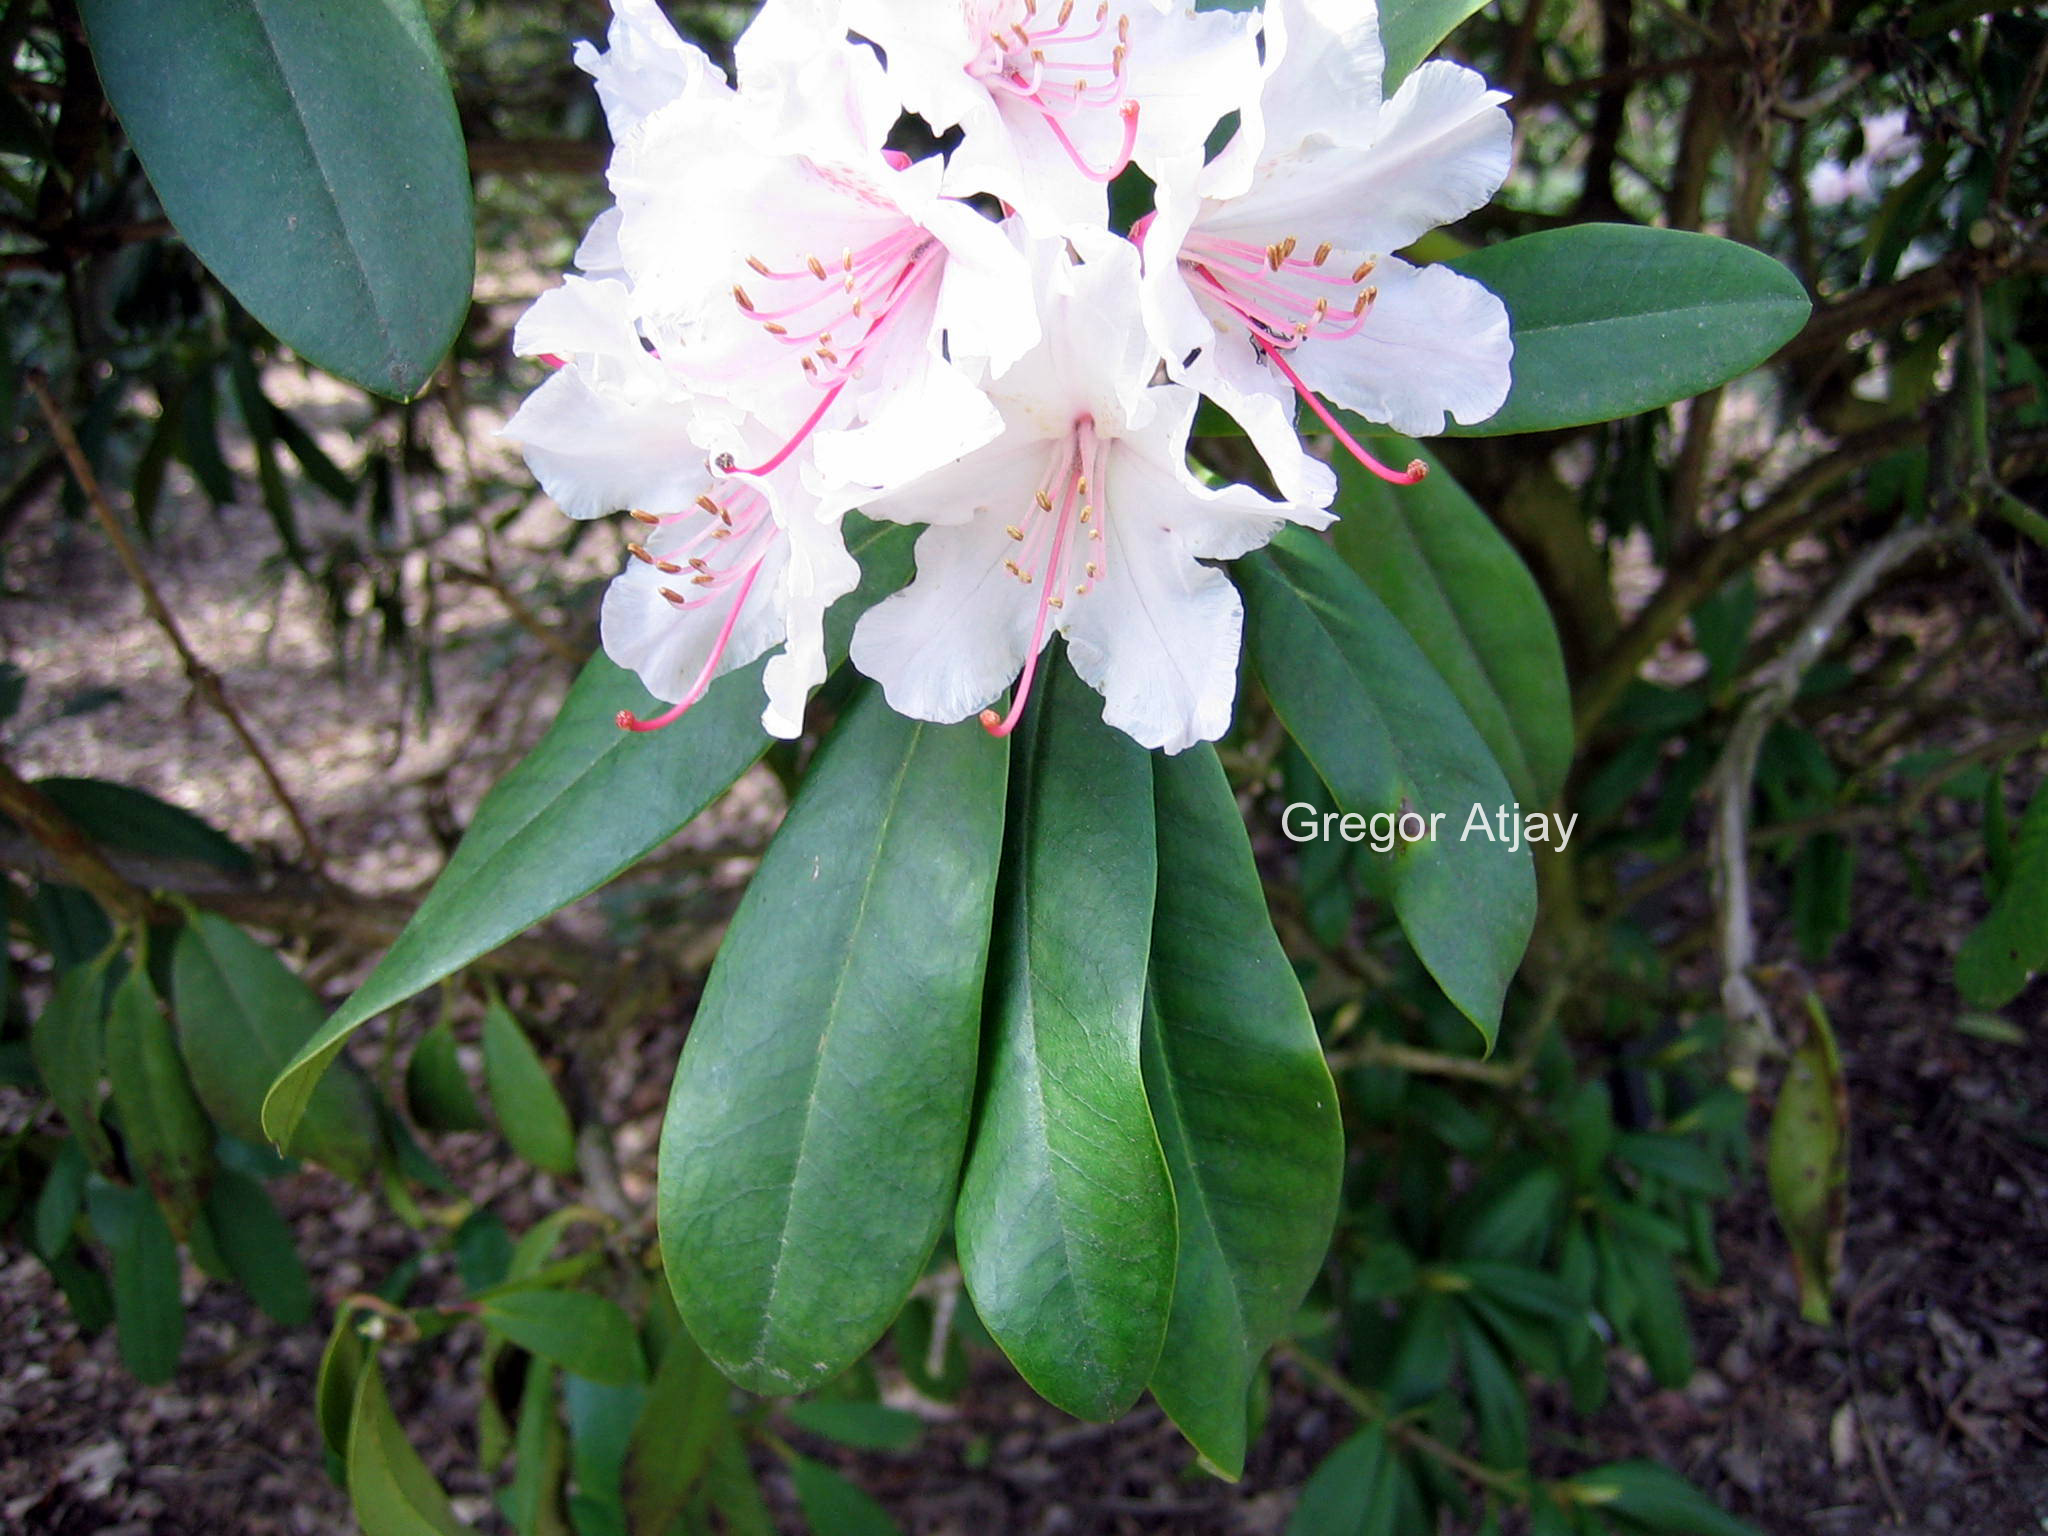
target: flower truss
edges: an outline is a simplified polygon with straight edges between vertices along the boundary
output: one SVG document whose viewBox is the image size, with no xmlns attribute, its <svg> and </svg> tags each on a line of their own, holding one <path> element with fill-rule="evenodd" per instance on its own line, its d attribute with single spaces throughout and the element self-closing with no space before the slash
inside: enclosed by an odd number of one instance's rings
<svg viewBox="0 0 2048 1536">
<path fill-rule="evenodd" d="M 645 528 L 603 607 L 604 648 L 672 707 L 627 729 L 657 729 L 690 708 L 720 674 L 766 655 L 764 726 L 794 737 L 810 690 L 826 676 L 823 614 L 859 577 L 839 530 L 846 512 L 921 525 L 915 581 L 862 616 L 850 654 L 901 713 L 943 723 L 976 716 L 996 735 L 1015 726 L 1054 630 L 1114 726 L 1169 753 L 1223 734 L 1232 713 L 1242 615 L 1235 589 L 1213 564 L 1257 549 L 1283 522 L 1326 525 L 1335 479 L 1295 432 L 1297 396 L 1365 467 L 1399 484 L 1423 473 L 1378 464 L 1323 402 L 1415 435 L 1485 419 L 1507 396 L 1511 345 L 1504 306 L 1475 281 L 1390 254 L 1489 199 L 1508 170 L 1510 129 L 1498 95 L 1462 66 L 1425 64 L 1385 100 L 1374 0 L 1269 0 L 1261 12 L 1196 12 L 1180 0 L 770 0 L 735 47 L 736 81 L 675 33 L 653 0 L 616 0 L 606 49 L 578 45 L 615 137 L 608 207 L 578 249 L 574 274 L 522 318 L 514 344 L 554 370 L 507 426 L 545 489 L 574 517 L 629 511 Z M 1187 441 L 1201 396 L 1241 423 L 1280 495 L 1205 483 L 1187 465 Z M 1155 207 L 1117 234 L 1106 189 L 1133 164 L 1155 185 Z M 889 139 L 926 144 L 955 133 L 950 151 L 912 160 Z"/>
</svg>

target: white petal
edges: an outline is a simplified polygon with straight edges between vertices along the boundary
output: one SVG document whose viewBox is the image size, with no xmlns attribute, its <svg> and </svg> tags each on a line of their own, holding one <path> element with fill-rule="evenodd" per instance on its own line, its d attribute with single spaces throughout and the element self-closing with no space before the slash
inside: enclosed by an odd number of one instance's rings
<svg viewBox="0 0 2048 1536">
<path fill-rule="evenodd" d="M 968 717 L 990 704 L 1018 673 L 1026 655 L 1038 611 L 1039 586 L 1023 584 L 1003 566 L 1015 549 L 999 518 L 978 517 L 960 525 L 927 528 L 916 545 L 917 579 L 863 615 L 854 632 L 850 653 L 856 668 L 882 685 L 891 708 L 913 718 L 948 724 Z"/>
<path fill-rule="evenodd" d="M 1279 151 L 1316 136 L 1355 146 L 1372 144 L 1377 135 L 1385 61 L 1374 0 L 1267 0 L 1266 14 L 1267 79 L 1259 101 L 1265 145 Z"/>
<path fill-rule="evenodd" d="M 1256 14 L 1220 10 L 1195 12 L 1185 4 L 1175 4 L 1162 15 L 1142 6 L 1132 7 L 1126 74 L 1129 97 L 1140 104 L 1134 159 L 1146 169 L 1201 152 L 1211 130 L 1227 113 L 1241 112 L 1258 97 L 1261 80 Z M 1110 112 L 1090 114 L 1094 142 L 1082 146 L 1100 152 L 1104 164 L 1123 137 L 1121 125 Z"/>
<path fill-rule="evenodd" d="M 1056 446 L 1055 441 L 1026 426 L 1011 423 L 1000 438 L 895 489 L 866 496 L 858 504 L 871 517 L 909 524 L 952 525 L 974 520 L 991 521 L 997 528 L 1022 521 L 1034 493 L 1047 472 Z"/>
<path fill-rule="evenodd" d="M 824 616 L 833 603 L 859 584 L 859 565 L 846 550 L 838 522 L 823 522 L 800 507 L 791 510 L 784 537 L 788 550 L 784 604 L 785 649 L 770 660 L 763 674 L 768 703 L 762 716 L 764 728 L 777 737 L 793 738 L 801 734 L 804 709 L 811 691 L 824 681 L 828 671 L 824 634 Z"/>
<path fill-rule="evenodd" d="M 579 42 L 573 51 L 576 65 L 593 78 L 615 142 L 623 138 L 648 114 L 679 97 L 698 92 L 727 92 L 723 75 L 703 52 L 680 38 L 655 0 L 613 0 L 614 19 L 607 35 L 608 48 L 601 52 L 588 42 Z"/>
<path fill-rule="evenodd" d="M 626 281 L 625 267 L 618 240 L 620 213 L 615 205 L 607 208 L 596 217 L 574 254 L 573 263 L 584 275 L 595 279 L 604 278 Z"/>
<path fill-rule="evenodd" d="M 1376 140 L 1366 149 L 1312 141 L 1309 147 L 1262 163 L 1256 183 L 1245 196 L 1205 209 L 1197 227 L 1265 242 L 1293 234 L 1304 242 L 1329 240 L 1343 250 L 1379 255 L 1404 248 L 1429 230 L 1463 216 L 1490 199 L 1508 173 L 1513 129 L 1499 103 L 1506 100 L 1471 69 L 1435 60 L 1411 74 L 1381 112 Z"/>
<path fill-rule="evenodd" d="M 568 275 L 560 286 L 542 293 L 516 323 L 513 350 L 520 356 L 553 356 L 561 358 L 601 359 L 635 368 L 648 361 L 634 321 L 632 291 L 623 280 L 594 279 Z"/>
<path fill-rule="evenodd" d="M 1309 339 L 1290 356 L 1305 382 L 1332 401 L 1410 436 L 1430 436 L 1443 431 L 1446 413 L 1466 425 L 1481 422 L 1498 410 L 1508 394 L 1513 349 L 1507 312 L 1499 299 L 1477 282 L 1439 266 L 1417 268 L 1390 258 L 1373 274 L 1380 294 L 1359 334 L 1343 340 Z"/>
<path fill-rule="evenodd" d="M 657 698 L 673 703 L 685 697 L 702 672 L 732 611 L 731 602 L 715 600 L 681 610 L 660 595 L 660 588 L 678 580 L 634 559 L 607 589 L 601 612 L 601 637 L 607 655 L 619 665 L 635 672 Z M 742 605 L 713 676 L 746 666 L 784 638 L 784 577 L 788 561 L 788 541 L 778 538 L 768 551 Z"/>
<path fill-rule="evenodd" d="M 817 433 L 813 453 L 821 499 L 847 508 L 871 500 L 873 494 L 904 486 L 995 441 L 1003 431 L 1003 420 L 988 396 L 951 366 L 928 355 L 918 358 L 914 374 L 897 373 L 895 387 L 878 393 L 869 405 L 869 419 L 857 426 Z"/>
<path fill-rule="evenodd" d="M 662 514 L 683 510 L 707 489 L 711 479 L 703 452 L 689 437 L 687 407 L 674 398 L 595 388 L 579 366 L 558 369 L 522 405 L 500 434 L 520 443 L 528 464 L 544 489 L 571 517 L 589 518 L 635 507 Z"/>
<path fill-rule="evenodd" d="M 1168 386 L 1154 390 L 1161 407 L 1149 426 L 1114 441 L 1107 464 L 1109 519 L 1127 521 L 1134 515 L 1172 535 L 1189 554 L 1204 559 L 1234 559 L 1266 543 L 1285 521 L 1321 529 L 1333 520 L 1325 509 L 1335 494 L 1335 479 L 1328 466 L 1306 455 L 1290 428 L 1287 433 L 1292 462 L 1289 478 L 1306 489 L 1298 499 L 1273 501 L 1243 483 L 1212 488 L 1196 479 L 1186 465 L 1186 445 L 1196 400 L 1192 390 Z"/>
<path fill-rule="evenodd" d="M 1220 571 L 1200 564 L 1140 506 L 1113 504 L 1103 523 L 1101 574 L 1086 597 L 1069 595 L 1061 616 L 1070 658 L 1078 674 L 1105 697 L 1104 719 L 1143 745 L 1173 753 L 1221 736 L 1229 726 L 1236 682 L 1243 612 L 1236 590 Z"/>
</svg>

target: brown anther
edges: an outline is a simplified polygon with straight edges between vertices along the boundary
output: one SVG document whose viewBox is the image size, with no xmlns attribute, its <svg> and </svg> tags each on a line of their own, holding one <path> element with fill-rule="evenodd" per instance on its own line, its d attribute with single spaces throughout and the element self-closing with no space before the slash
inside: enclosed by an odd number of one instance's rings
<svg viewBox="0 0 2048 1536">
<path fill-rule="evenodd" d="M 707 494 L 703 494 L 696 498 L 696 505 L 702 510 L 714 516 L 724 516 L 718 503 Z"/>
<path fill-rule="evenodd" d="M 1099 568 L 1095 562 L 1087 562 L 1085 565 L 1085 571 L 1089 578 L 1093 579 L 1099 577 L 1100 573 Z"/>
<path fill-rule="evenodd" d="M 1095 15 L 1095 19 L 1098 24 L 1102 22 L 1107 18 L 1110 9 L 1109 0 L 1104 0 L 1098 5 Z"/>
<path fill-rule="evenodd" d="M 1363 292 L 1361 296 L 1367 309 L 1371 308 L 1376 302 L 1380 291 L 1377 286 L 1369 286 Z"/>
<path fill-rule="evenodd" d="M 853 270 L 854 260 L 854 254 L 850 247 L 843 247 L 842 254 L 842 267 L 844 271 L 849 273 Z"/>
<path fill-rule="evenodd" d="M 1371 300 L 1367 292 L 1361 292 L 1357 297 L 1350 313 L 1355 317 L 1363 316 L 1369 306 Z"/>
<path fill-rule="evenodd" d="M 1319 245 L 1312 259 L 1312 265 L 1318 267 L 1326 262 L 1332 251 L 1333 247 L 1331 243 L 1326 241 Z"/>
<path fill-rule="evenodd" d="M 1064 600 L 1057 596 L 1052 596 L 1047 599 L 1047 605 L 1052 608 L 1057 609 L 1063 608 L 1064 604 Z"/>
<path fill-rule="evenodd" d="M 806 255 L 806 265 L 815 278 L 822 280 L 826 277 L 826 270 L 822 262 L 814 255 Z"/>
<path fill-rule="evenodd" d="M 1021 50 L 1031 48 L 1030 36 L 1021 25 L 1016 25 L 1011 28 L 1016 40 L 1016 47 Z"/>
<path fill-rule="evenodd" d="M 1283 260 L 1291 258 L 1297 244 L 1296 238 L 1290 235 L 1284 238 L 1281 243 L 1281 253 Z"/>
<path fill-rule="evenodd" d="M 774 321 L 763 321 L 762 326 L 770 334 L 777 336 L 784 336 L 788 334 L 786 327 Z"/>
<path fill-rule="evenodd" d="M 1306 338 L 1309 333 L 1310 327 L 1308 323 L 1297 321 L 1294 326 L 1294 332 L 1297 339 Z"/>
<path fill-rule="evenodd" d="M 800 359 L 800 365 L 807 374 L 815 376 L 816 372 L 816 364 L 813 358 L 808 354 Z"/>
<path fill-rule="evenodd" d="M 645 525 L 658 526 L 662 520 L 659 516 L 643 510 L 635 509 L 628 514 L 635 520 Z"/>
<path fill-rule="evenodd" d="M 1277 272 L 1281 267 L 1284 259 L 1279 244 L 1273 244 L 1266 248 L 1266 257 L 1270 270 Z"/>
<path fill-rule="evenodd" d="M 651 564 L 655 563 L 652 556 L 643 546 L 636 542 L 628 542 L 625 547 L 629 556 L 641 562 Z"/>
<path fill-rule="evenodd" d="M 1314 323 L 1321 324 L 1327 316 L 1329 306 L 1327 298 L 1318 298 L 1314 308 Z"/>
<path fill-rule="evenodd" d="M 1112 71 L 1113 77 L 1121 77 L 1128 51 L 1126 45 L 1120 43 L 1113 48 L 1112 59 Z"/>
<path fill-rule="evenodd" d="M 1027 19 L 1035 18 L 1036 14 L 1037 6 L 1036 0 L 1025 0 L 1025 14 Z"/>
<path fill-rule="evenodd" d="M 816 356 L 827 364 L 836 364 L 838 360 L 837 354 L 827 347 L 821 346 L 816 349 Z"/>
<path fill-rule="evenodd" d="M 1050 512 L 1053 506 L 1051 498 L 1045 490 L 1041 489 L 1036 492 L 1035 501 L 1042 511 Z"/>
<path fill-rule="evenodd" d="M 688 563 L 694 570 L 701 572 L 708 570 L 708 563 L 700 557 L 691 557 Z"/>
<path fill-rule="evenodd" d="M 1120 43 L 1127 44 L 1129 39 L 1130 21 L 1128 14 L 1120 15 L 1118 22 L 1117 35 Z"/>
<path fill-rule="evenodd" d="M 734 535 L 731 527 L 719 527 L 711 530 L 711 537 L 715 540 L 722 540 L 729 539 Z"/>
<path fill-rule="evenodd" d="M 1046 63 L 1046 57 L 1042 49 L 1032 48 L 1030 51 L 1031 58 L 1034 64 L 1042 66 Z"/>
<path fill-rule="evenodd" d="M 855 293 L 856 287 L 854 279 L 849 275 L 842 280 L 843 291 L 849 294 Z M 856 300 L 856 315 L 858 312 L 858 300 Z"/>
<path fill-rule="evenodd" d="M 672 575 L 680 573 L 684 567 L 674 561 L 666 560 L 659 560 L 652 562 L 657 570 L 663 573 Z"/>
<path fill-rule="evenodd" d="M 665 586 L 658 589 L 659 595 L 672 605 L 680 607 L 687 606 L 688 600 L 681 594 Z"/>
<path fill-rule="evenodd" d="M 1093 510 L 1092 505 L 1084 504 L 1082 508 L 1082 516 L 1081 520 L 1085 523 Z"/>
<path fill-rule="evenodd" d="M 691 578 L 693 584 L 700 586 L 707 586 L 713 584 L 715 578 L 708 574 L 699 574 Z"/>
<path fill-rule="evenodd" d="M 746 259 L 747 265 L 762 276 L 772 276 L 771 270 L 759 258 L 750 255 Z"/>
<path fill-rule="evenodd" d="M 1359 263 L 1349 278 L 1352 283 L 1360 283 L 1375 270 L 1376 264 L 1375 259 L 1367 258 Z"/>
<path fill-rule="evenodd" d="M 1089 530 L 1089 536 L 1091 540 L 1100 541 L 1102 536 L 1100 527 L 1094 527 Z"/>
<path fill-rule="evenodd" d="M 852 303 L 850 312 L 853 317 L 857 319 L 862 317 L 863 313 L 863 307 L 862 302 L 859 298 L 855 298 Z"/>
<path fill-rule="evenodd" d="M 742 286 L 734 285 L 732 291 L 735 301 L 742 310 L 751 312 L 756 308 Z"/>
<path fill-rule="evenodd" d="M 1063 29 L 1067 24 L 1074 8 L 1074 0 L 1064 0 L 1056 18 L 1056 27 Z"/>
<path fill-rule="evenodd" d="M 1081 497 L 1085 497 L 1088 493 L 1089 481 L 1086 475 L 1077 476 L 1076 487 L 1076 494 Z"/>
<path fill-rule="evenodd" d="M 1024 531 L 1017 525 L 1006 525 L 1006 533 L 1012 540 L 1022 541 L 1024 537 Z"/>
<path fill-rule="evenodd" d="M 1087 584 L 1077 584 L 1075 591 L 1075 596 L 1087 596 L 1090 589 Z"/>
</svg>

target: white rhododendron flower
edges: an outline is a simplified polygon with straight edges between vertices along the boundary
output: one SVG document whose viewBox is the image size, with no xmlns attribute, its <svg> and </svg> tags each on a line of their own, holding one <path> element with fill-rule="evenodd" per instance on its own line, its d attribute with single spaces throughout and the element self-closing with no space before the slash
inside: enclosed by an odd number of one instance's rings
<svg viewBox="0 0 2048 1536">
<path fill-rule="evenodd" d="M 1441 433 L 1448 417 L 1474 424 L 1497 411 L 1507 395 L 1512 347 L 1505 307 L 1481 285 L 1440 267 L 1416 267 L 1388 254 L 1487 202 L 1507 174 L 1512 134 L 1498 94 L 1469 69 L 1441 61 L 1424 64 L 1382 105 L 1377 88 L 1382 61 L 1372 5 L 1331 0 L 1270 0 L 1267 11 L 1267 81 L 1259 105 L 1215 162 L 1189 157 L 1159 179 L 1156 212 L 1139 234 L 1146 254 L 1145 310 L 1172 376 L 1201 390 L 1242 423 L 1278 477 L 1291 460 L 1297 394 L 1364 464 L 1396 482 L 1415 477 L 1380 466 L 1321 408 L 1317 395 L 1408 435 Z"/>
<path fill-rule="evenodd" d="M 1184 451 L 1197 397 L 1178 385 L 1149 386 L 1156 360 L 1130 303 L 1138 256 L 1126 241 L 1076 234 L 1071 241 L 1042 241 L 1034 253 L 1044 344 L 990 386 L 1003 420 L 1002 436 L 949 466 L 864 502 L 870 515 L 930 526 L 918 541 L 916 581 L 862 616 L 851 649 L 857 667 L 882 683 L 892 707 L 914 717 L 947 723 L 978 713 L 1015 679 L 1018 685 L 1008 711 L 983 723 L 1007 735 L 1028 698 L 1041 651 L 1055 630 L 1065 635 L 1075 671 L 1106 698 L 1104 718 L 1146 746 L 1176 752 L 1227 729 L 1235 688 L 1243 612 L 1234 586 L 1204 559 L 1230 559 L 1265 543 L 1283 520 L 1327 525 L 1320 507 L 1274 502 L 1243 486 L 1206 488 L 1187 469 Z"/>
<path fill-rule="evenodd" d="M 1074 224 L 1104 224 L 1107 183 L 1133 161 L 1148 172 L 1201 147 L 1215 123 L 1250 100 L 1258 88 L 1257 16 L 1230 12 L 1195 13 L 1185 0 L 960 0 L 908 5 L 902 0 L 845 0 L 846 25 L 881 46 L 903 105 L 941 132 L 959 126 L 965 137 L 949 161 L 948 190 L 992 193 L 1017 210 L 1037 234 Z"/>
<path fill-rule="evenodd" d="M 904 714 L 1011 731 L 1054 632 L 1108 719 L 1145 746 L 1177 752 L 1229 728 L 1243 611 L 1222 563 L 1260 547 L 1284 521 L 1323 527 L 1336 480 L 1295 431 L 1297 395 L 1362 463 L 1396 483 L 1420 477 L 1373 461 L 1318 397 L 1417 436 L 1485 418 L 1506 398 L 1511 350 L 1504 307 L 1476 282 L 1390 254 L 1485 202 L 1507 172 L 1510 135 L 1499 97 L 1468 69 L 1429 63 L 1382 101 L 1383 58 L 1372 0 L 1269 0 L 1263 12 L 1200 12 L 1176 0 L 770 0 L 734 47 L 737 83 L 672 29 L 655 0 L 616 0 L 605 49 L 579 43 L 575 61 L 594 78 L 614 139 L 610 206 L 589 229 L 570 275 L 520 320 L 514 346 L 554 369 L 507 425 L 544 488 L 574 517 L 629 512 L 641 525 L 603 607 L 604 648 L 669 707 L 625 727 L 656 730 L 685 714 L 722 674 L 765 655 L 763 725 L 791 737 L 827 668 L 823 615 L 859 582 L 839 527 L 848 511 L 920 526 L 914 581 L 860 617 L 850 655 Z M 1188 466 L 1189 433 L 1204 393 L 1245 426 L 1280 494 L 1204 482 Z M 1154 206 L 1123 235 L 1110 225 L 1108 183 L 1133 164 L 1155 183 Z M 1212 158 L 1209 138 L 1234 115 L 1236 128 Z M 890 147 L 942 143 L 920 160 Z"/>
</svg>

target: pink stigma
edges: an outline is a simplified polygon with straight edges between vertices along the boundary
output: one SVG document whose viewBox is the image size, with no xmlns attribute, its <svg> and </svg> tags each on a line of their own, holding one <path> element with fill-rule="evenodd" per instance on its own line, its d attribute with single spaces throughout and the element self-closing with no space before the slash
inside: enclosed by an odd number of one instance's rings
<svg viewBox="0 0 2048 1536">
<path fill-rule="evenodd" d="M 1405 471 L 1397 471 L 1386 466 L 1358 443 L 1284 359 L 1280 352 L 1257 329 L 1249 332 L 1253 341 L 1285 376 L 1301 398 L 1361 466 L 1387 483 L 1402 486 L 1414 485 L 1426 477 L 1429 466 L 1421 459 L 1412 460 Z"/>
</svg>

